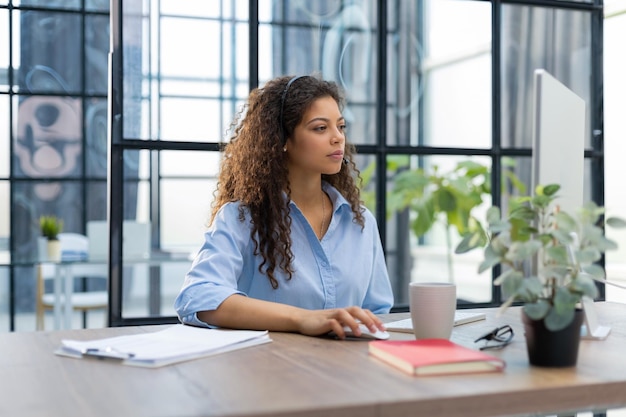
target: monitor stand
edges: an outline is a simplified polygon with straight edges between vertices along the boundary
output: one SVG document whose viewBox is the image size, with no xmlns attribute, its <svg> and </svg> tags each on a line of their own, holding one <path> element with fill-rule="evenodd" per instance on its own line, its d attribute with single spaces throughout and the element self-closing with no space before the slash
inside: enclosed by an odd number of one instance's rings
<svg viewBox="0 0 626 417">
<path fill-rule="evenodd" d="M 600 325 L 598 321 L 593 299 L 586 297 L 582 297 L 582 304 L 585 317 L 584 323 L 581 329 L 581 338 L 589 340 L 602 340 L 606 339 L 611 330 L 612 327 Z"/>
</svg>

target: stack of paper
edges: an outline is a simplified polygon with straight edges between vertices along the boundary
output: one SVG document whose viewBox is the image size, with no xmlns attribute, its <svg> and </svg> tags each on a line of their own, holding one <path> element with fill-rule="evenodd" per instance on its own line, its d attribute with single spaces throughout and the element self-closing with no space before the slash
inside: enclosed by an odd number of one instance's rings
<svg viewBox="0 0 626 417">
<path fill-rule="evenodd" d="M 234 350 L 271 342 L 267 331 L 259 331 L 210 329 L 178 324 L 161 331 L 87 341 L 63 340 L 61 347 L 54 352 L 59 355 L 78 358 L 91 357 L 103 359 L 115 359 L 124 364 L 147 367 L 157 367 Z"/>
</svg>

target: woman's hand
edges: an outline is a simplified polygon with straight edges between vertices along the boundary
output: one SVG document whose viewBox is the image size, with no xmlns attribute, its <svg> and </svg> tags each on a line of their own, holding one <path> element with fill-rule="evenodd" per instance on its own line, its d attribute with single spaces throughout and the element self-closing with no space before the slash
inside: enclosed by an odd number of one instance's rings
<svg viewBox="0 0 626 417">
<path fill-rule="evenodd" d="M 357 337 L 361 334 L 359 327 L 360 323 L 366 326 L 370 331 L 385 330 L 383 323 L 378 317 L 369 310 L 354 306 L 342 308 L 319 310 L 308 310 L 288 305 L 249 298 L 241 295 L 234 295 L 229 297 L 215 310 L 198 312 L 197 315 L 200 320 L 215 326 L 236 329 L 263 330 L 290 332 L 297 332 L 311 336 L 318 336 L 333 332 L 341 339 L 345 338 L 344 326 L 349 326 Z"/>
<path fill-rule="evenodd" d="M 357 337 L 361 334 L 359 327 L 360 323 L 365 325 L 370 331 L 385 330 L 384 325 L 380 319 L 369 310 L 355 306 L 350 307 L 322 310 L 300 310 L 300 316 L 296 318 L 298 325 L 298 331 L 303 334 L 313 336 L 323 335 L 332 331 L 341 339 L 345 338 L 344 326 L 349 326 Z"/>
</svg>

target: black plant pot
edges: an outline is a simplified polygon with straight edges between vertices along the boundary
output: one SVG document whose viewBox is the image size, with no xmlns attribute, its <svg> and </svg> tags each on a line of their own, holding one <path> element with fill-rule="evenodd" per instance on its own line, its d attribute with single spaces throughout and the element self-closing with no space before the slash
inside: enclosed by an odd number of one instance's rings
<svg viewBox="0 0 626 417">
<path fill-rule="evenodd" d="M 546 367 L 567 367 L 576 366 L 580 341 L 580 335 L 581 327 L 584 318 L 584 314 L 582 310 L 576 310 L 574 319 L 570 325 L 563 329 L 558 331 L 551 331 L 546 328 L 543 320 L 536 321 L 530 319 L 522 310 L 522 320 L 524 325 L 526 342 L 529 361 L 531 365 Z"/>
</svg>

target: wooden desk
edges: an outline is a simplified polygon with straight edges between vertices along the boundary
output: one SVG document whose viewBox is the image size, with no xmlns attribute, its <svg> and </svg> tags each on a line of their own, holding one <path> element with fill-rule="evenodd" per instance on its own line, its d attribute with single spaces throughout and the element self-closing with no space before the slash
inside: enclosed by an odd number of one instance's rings
<svg viewBox="0 0 626 417">
<path fill-rule="evenodd" d="M 472 347 L 474 338 L 502 323 L 513 324 L 516 333 L 514 342 L 503 350 L 493 352 L 506 360 L 507 367 L 504 373 L 430 377 L 411 377 L 367 355 L 367 341 L 341 341 L 272 332 L 272 343 L 156 369 L 148 369 L 123 366 L 109 361 L 81 360 L 56 356 L 52 353 L 63 338 L 89 339 L 157 330 L 160 326 L 151 326 L 4 334 L 0 335 L 0 415 L 64 417 L 73 416 L 335 416 L 440 416 L 455 417 L 536 414 L 569 410 L 586 410 L 610 408 L 626 405 L 626 362 L 623 357 L 626 344 L 626 305 L 600 302 L 597 309 L 601 322 L 614 328 L 606 341 L 582 341 L 577 368 L 544 369 L 528 366 L 518 308 L 509 310 L 505 316 L 495 319 L 493 309 L 487 309 L 487 320 L 454 328 L 453 340 Z M 409 334 L 393 333 L 395 339 L 410 338 Z M 401 313 L 385 319 L 407 316 Z"/>
</svg>

